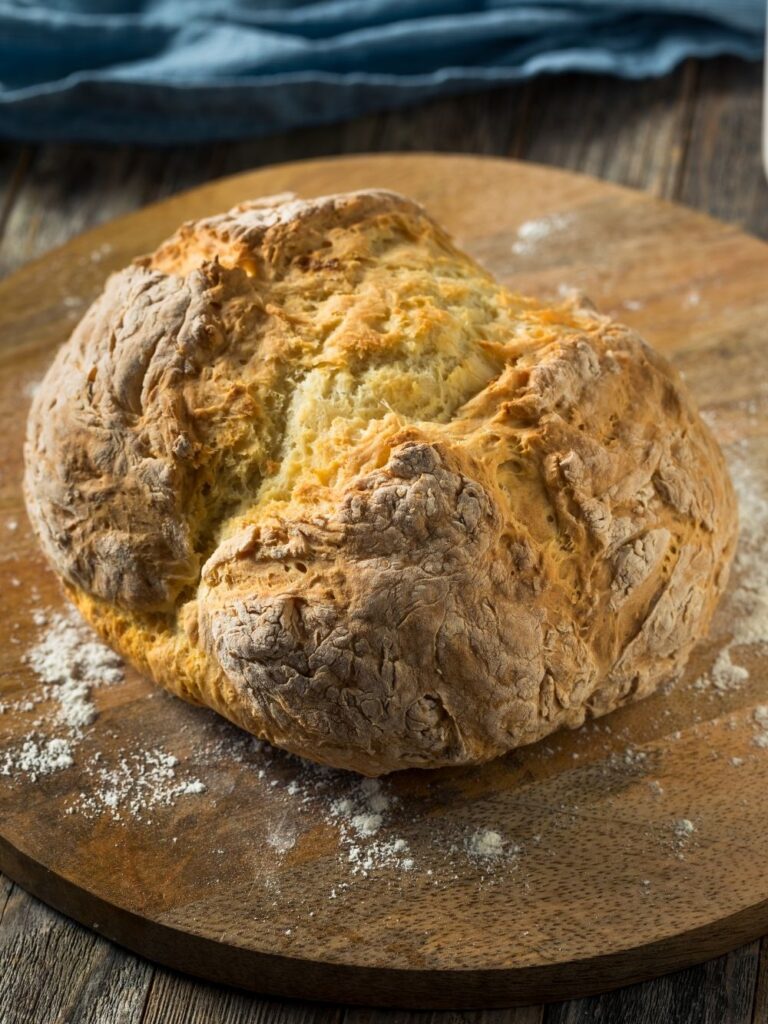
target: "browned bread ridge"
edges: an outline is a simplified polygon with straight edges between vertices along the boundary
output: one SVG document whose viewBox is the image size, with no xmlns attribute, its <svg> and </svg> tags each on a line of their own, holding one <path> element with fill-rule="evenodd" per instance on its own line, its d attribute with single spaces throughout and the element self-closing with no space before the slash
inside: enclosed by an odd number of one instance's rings
<svg viewBox="0 0 768 1024">
<path fill-rule="evenodd" d="M 315 761 L 374 775 L 402 768 L 481 762 L 644 696 L 680 673 L 725 587 L 736 536 L 736 503 L 721 453 L 674 369 L 630 330 L 575 301 L 549 306 L 509 292 L 462 252 L 416 203 L 391 192 L 365 191 L 305 201 L 282 195 L 240 205 L 226 214 L 185 225 L 155 252 L 113 276 L 56 358 L 32 404 L 26 451 L 27 507 L 48 558 L 86 619 L 134 664 L 176 695 L 212 708 L 262 738 Z"/>
</svg>

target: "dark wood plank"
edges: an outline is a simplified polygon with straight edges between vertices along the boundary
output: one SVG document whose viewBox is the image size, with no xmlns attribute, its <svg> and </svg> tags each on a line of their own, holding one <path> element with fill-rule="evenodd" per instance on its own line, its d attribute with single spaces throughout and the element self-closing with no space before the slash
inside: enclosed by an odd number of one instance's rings
<svg viewBox="0 0 768 1024">
<path fill-rule="evenodd" d="M 703 63 L 698 69 L 695 100 L 683 172 L 675 198 L 725 220 L 733 222 L 762 237 L 768 237 L 768 188 L 761 160 L 762 106 L 762 70 L 760 66 L 731 60 Z"/>
<path fill-rule="evenodd" d="M 38 255 L 60 244 L 89 227 L 130 211 L 169 192 L 185 188 L 208 176 L 207 165 L 188 164 L 178 152 L 173 160 L 167 154 L 164 164 L 159 164 L 160 151 L 133 151 L 127 148 L 89 147 L 78 145 L 48 145 L 36 149 L 6 218 L 0 249 L 0 274 L 5 274 Z"/>
<path fill-rule="evenodd" d="M 573 75 L 543 80 L 532 86 L 526 121 L 526 136 L 519 155 L 527 159 L 568 168 L 621 184 L 643 189 L 663 198 L 673 195 L 683 156 L 685 138 L 692 111 L 695 66 L 690 63 L 665 78 L 635 82 L 614 81 L 610 87 L 591 76 Z"/>
<path fill-rule="evenodd" d="M 402 113 L 381 114 L 340 125 L 289 133 L 263 140 L 161 149 L 148 147 L 114 147 L 77 144 L 52 144 L 24 150 L 24 178 L 9 190 L 0 250 L 0 277 L 87 228 L 210 179 L 269 164 L 341 153 L 426 149 L 503 154 L 513 154 L 519 146 L 513 140 L 524 120 L 517 116 L 526 92 L 521 88 L 431 103 Z"/>
<path fill-rule="evenodd" d="M 545 1006 L 529 1006 L 498 1010 L 487 1010 L 452 1012 L 385 1010 L 358 1008 L 349 1008 L 344 1015 L 343 1024 L 542 1024 L 545 1012 Z"/>
<path fill-rule="evenodd" d="M 339 1024 L 344 1013 L 341 1008 L 316 1004 L 260 999 L 240 992 L 203 983 L 168 971 L 158 970 L 144 1007 L 141 1024 L 207 1024 L 214 1021 L 218 1024 Z"/>
<path fill-rule="evenodd" d="M 753 1000 L 758 975 L 759 941 L 743 947 L 727 955 L 698 966 L 639 985 L 632 986 L 595 997 L 549 1006 L 544 1017 L 544 1024 L 612 1024 L 657 1024 L 669 1022 L 676 1024 L 751 1024 Z"/>
<path fill-rule="evenodd" d="M 436 101 L 405 111 L 385 113 L 335 126 L 290 133 L 263 140 L 163 149 L 56 144 L 36 148 L 5 146 L 0 152 L 0 227 L 5 220 L 4 240 L 0 248 L 0 273 L 5 273 L 87 227 L 213 177 L 271 163 L 348 152 L 428 149 L 516 156 L 578 170 L 697 206 L 768 236 L 768 195 L 760 160 L 761 81 L 759 68 L 734 61 L 717 61 L 686 66 L 659 80 L 620 82 L 585 76 L 565 76 L 455 99 Z"/>
<path fill-rule="evenodd" d="M 14 885 L 11 881 L 1 874 L 0 875 L 0 926 L 2 924 L 5 913 Z"/>
<path fill-rule="evenodd" d="M 55 144 L 38 147 L 29 160 L 23 179 L 15 188 L 6 190 L 10 197 L 0 244 L 0 277 L 88 228 L 205 181 L 270 161 L 251 142 L 230 147 L 191 147 L 162 149 Z M 288 138 L 280 148 L 281 154 L 292 150 Z"/>
<path fill-rule="evenodd" d="M 764 1024 L 768 1019 L 768 937 L 763 937 L 760 941 L 760 945 L 757 978 L 754 995 L 751 1024 Z"/>
<path fill-rule="evenodd" d="M 150 964 L 126 953 L 14 888 L 8 901 L 0 931 L 0 963 L 4 968 L 0 973 L 0 1018 L 4 1024 L 47 1024 L 54 1021 L 69 1024 L 132 1024 L 139 1021 L 153 969 Z"/>
<path fill-rule="evenodd" d="M 453 99 L 433 101 L 411 110 L 387 113 L 348 123 L 343 138 L 344 152 L 387 151 L 414 151 L 461 152 L 491 155 L 517 156 L 521 143 L 520 133 L 526 121 L 525 112 L 528 103 L 529 87 L 521 85 Z"/>
<path fill-rule="evenodd" d="M 0 237 L 3 232 L 5 224 L 17 197 L 18 191 L 31 159 L 32 147 L 26 145 L 22 146 L 10 143 L 0 143 Z"/>
</svg>

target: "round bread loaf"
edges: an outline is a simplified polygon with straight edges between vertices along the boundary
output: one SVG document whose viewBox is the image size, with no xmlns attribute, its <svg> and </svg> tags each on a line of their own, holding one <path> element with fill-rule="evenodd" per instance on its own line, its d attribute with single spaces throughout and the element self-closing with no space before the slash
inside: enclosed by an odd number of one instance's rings
<svg viewBox="0 0 768 1024">
<path fill-rule="evenodd" d="M 509 292 L 456 247 L 419 205 L 389 191 L 365 191 L 305 201 L 282 195 L 244 204 L 223 215 L 185 225 L 153 254 L 115 274 L 58 354 L 32 404 L 26 452 L 26 502 L 45 552 L 86 619 L 137 667 L 186 700 L 210 706 L 250 732 L 314 761 L 375 775 L 403 768 L 478 763 L 644 696 L 678 676 L 725 586 L 736 537 L 735 500 L 721 453 L 675 371 L 631 330 L 574 301 L 551 307 Z"/>
</svg>

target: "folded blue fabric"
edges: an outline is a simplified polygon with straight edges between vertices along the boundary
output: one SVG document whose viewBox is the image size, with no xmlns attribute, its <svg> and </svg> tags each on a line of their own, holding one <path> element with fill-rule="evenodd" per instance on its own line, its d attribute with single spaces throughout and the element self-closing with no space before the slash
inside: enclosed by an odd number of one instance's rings
<svg viewBox="0 0 768 1024">
<path fill-rule="evenodd" d="M 162 143 L 255 136 L 406 105 L 427 98 L 513 82 L 542 73 L 581 71 L 609 73 L 631 78 L 664 74 L 684 58 L 729 54 L 756 60 L 763 52 L 766 0 L 322 0 L 310 3 L 288 0 L 60 0 L 43 4 L 15 0 L 0 0 L 0 136 L 28 139 L 84 139 Z"/>
</svg>

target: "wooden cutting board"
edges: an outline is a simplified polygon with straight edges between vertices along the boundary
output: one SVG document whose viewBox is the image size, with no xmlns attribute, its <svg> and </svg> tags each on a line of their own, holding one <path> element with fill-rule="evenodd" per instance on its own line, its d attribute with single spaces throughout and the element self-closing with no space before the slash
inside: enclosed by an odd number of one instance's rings
<svg viewBox="0 0 768 1024">
<path fill-rule="evenodd" d="M 0 622 L 0 865 L 3 871 L 46 902 L 141 954 L 196 975 L 265 992 L 338 1001 L 432 1007 L 487 1006 L 570 997 L 638 980 L 714 956 L 768 930 L 768 754 L 754 709 L 768 699 L 765 649 L 752 642 L 723 649 L 736 630 L 753 640 L 762 635 L 757 603 L 768 469 L 768 246 L 702 215 L 588 178 L 527 164 L 451 156 L 405 155 L 344 158 L 274 167 L 219 181 L 94 230 L 28 266 L 0 285 L 0 406 L 4 435 L 0 451 Z M 23 511 L 21 446 L 29 397 L 51 358 L 109 272 L 154 246 L 184 219 L 214 213 L 248 197 L 288 190 L 307 196 L 369 186 L 393 187 L 421 200 L 467 249 L 511 287 L 544 295 L 580 287 L 603 309 L 637 327 L 681 369 L 726 448 L 744 499 L 745 540 L 732 590 L 682 684 L 633 707 L 480 768 L 401 773 L 368 790 L 350 775 L 322 771 L 252 742 L 212 715 L 159 692 L 133 673 L 91 692 L 99 716 L 78 735 L 57 722 L 60 692 L 39 679 L 41 647 L 75 630 L 55 617 L 66 605 L 34 542 Z"/>
</svg>

